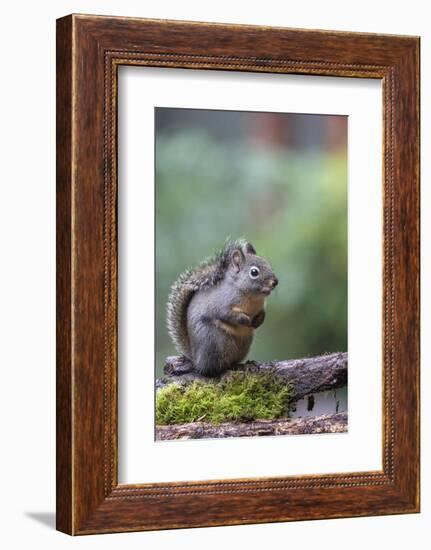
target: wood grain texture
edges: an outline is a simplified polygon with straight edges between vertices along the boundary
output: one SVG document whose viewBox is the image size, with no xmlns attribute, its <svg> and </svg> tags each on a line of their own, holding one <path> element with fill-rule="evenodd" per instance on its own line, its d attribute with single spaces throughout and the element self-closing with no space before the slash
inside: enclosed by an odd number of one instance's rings
<svg viewBox="0 0 431 550">
<path fill-rule="evenodd" d="M 290 419 L 264 420 L 257 420 L 249 422 L 229 422 L 218 424 L 214 424 L 206 422 L 191 422 L 183 424 L 160 425 L 156 426 L 155 433 L 156 440 L 172 440 L 218 438 L 235 437 L 254 437 L 326 433 L 336 433 L 347 432 L 347 412 L 337 413 Z"/>
<path fill-rule="evenodd" d="M 71 534 L 186 527 L 414 512 L 419 510 L 419 84 L 419 38 L 275 28 L 72 15 L 57 21 L 57 33 L 57 476 L 57 528 Z M 117 67 L 122 64 L 167 67 L 379 78 L 383 81 L 384 125 L 383 190 L 384 194 L 383 337 L 383 471 L 286 477 L 136 485 L 117 485 L 117 237 L 116 233 L 117 161 Z"/>
<path fill-rule="evenodd" d="M 57 263 L 56 308 L 57 375 L 56 380 L 56 436 L 57 440 L 56 455 L 57 470 L 56 483 L 56 519 L 57 529 L 67 532 L 72 532 L 72 504 L 73 500 L 72 489 L 72 472 L 73 468 L 72 451 L 72 356 L 71 348 L 72 330 L 71 320 L 72 306 L 71 271 L 72 252 L 71 247 L 72 217 L 71 188 L 72 144 L 71 117 L 72 93 L 72 52 L 71 27 L 66 20 L 59 20 L 58 24 L 57 41 L 57 85 L 56 89 L 57 111 L 56 145 L 57 149 L 56 176 L 56 259 Z"/>
</svg>

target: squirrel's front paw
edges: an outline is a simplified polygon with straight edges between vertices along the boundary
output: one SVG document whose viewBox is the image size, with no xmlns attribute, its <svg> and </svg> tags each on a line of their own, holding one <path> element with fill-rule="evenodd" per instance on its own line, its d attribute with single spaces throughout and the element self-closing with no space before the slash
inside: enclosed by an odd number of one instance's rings
<svg viewBox="0 0 431 550">
<path fill-rule="evenodd" d="M 252 326 L 255 328 L 257 328 L 262 325 L 265 319 L 265 310 L 261 310 L 253 319 L 252 322 Z"/>
<path fill-rule="evenodd" d="M 236 319 L 237 324 L 245 326 L 250 326 L 252 325 L 252 321 L 251 317 L 244 313 L 239 313 Z"/>
</svg>

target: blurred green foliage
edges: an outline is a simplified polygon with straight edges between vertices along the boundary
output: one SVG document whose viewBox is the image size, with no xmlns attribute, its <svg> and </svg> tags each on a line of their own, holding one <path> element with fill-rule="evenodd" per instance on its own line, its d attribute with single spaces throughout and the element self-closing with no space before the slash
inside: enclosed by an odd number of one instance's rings
<svg viewBox="0 0 431 550">
<path fill-rule="evenodd" d="M 158 132 L 156 140 L 156 375 L 161 376 L 165 357 L 176 353 L 165 328 L 165 308 L 171 284 L 185 268 L 193 266 L 222 246 L 226 238 L 245 238 L 254 244 L 258 254 L 268 259 L 281 283 L 268 299 L 266 322 L 257 330 L 249 358 L 256 360 L 272 360 L 314 355 L 347 349 L 347 159 L 345 150 L 318 149 L 295 151 L 284 147 L 272 148 L 258 147 L 248 140 L 226 141 L 197 128 L 179 129 L 173 132 Z"/>
</svg>

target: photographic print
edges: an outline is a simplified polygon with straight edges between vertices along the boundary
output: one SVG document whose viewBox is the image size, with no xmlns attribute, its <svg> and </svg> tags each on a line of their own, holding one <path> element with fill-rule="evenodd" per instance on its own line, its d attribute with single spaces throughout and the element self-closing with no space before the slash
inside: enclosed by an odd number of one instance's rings
<svg viewBox="0 0 431 550">
<path fill-rule="evenodd" d="M 214 110 L 156 107 L 155 112 L 155 375 L 155 440 L 197 439 L 346 432 L 348 428 L 347 401 L 347 156 L 348 117 L 340 115 Z"/>
</svg>

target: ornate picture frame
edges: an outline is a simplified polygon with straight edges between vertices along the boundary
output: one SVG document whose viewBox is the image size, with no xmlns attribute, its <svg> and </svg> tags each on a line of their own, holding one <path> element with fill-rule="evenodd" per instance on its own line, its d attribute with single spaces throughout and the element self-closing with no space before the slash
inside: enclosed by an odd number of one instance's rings
<svg viewBox="0 0 431 550">
<path fill-rule="evenodd" d="M 407 513 L 419 512 L 419 37 L 399 36 L 80 15 L 71 15 L 57 20 L 57 529 L 69 534 L 83 534 Z M 118 483 L 117 284 L 117 78 L 119 65 L 380 79 L 383 91 L 383 263 L 382 267 L 383 375 L 383 410 L 382 471 L 378 471 L 201 481 L 167 482 L 127 485 Z"/>
</svg>

